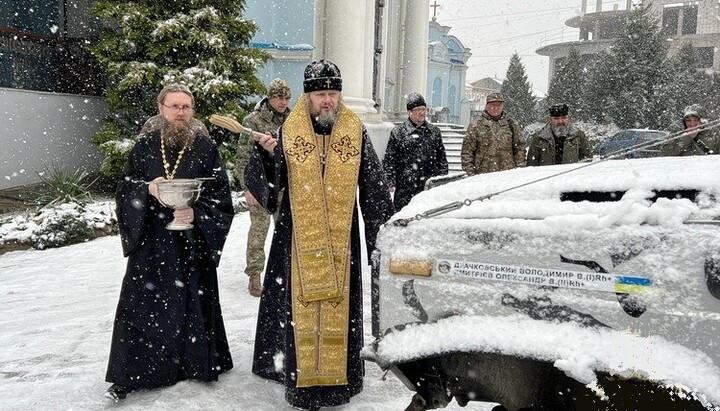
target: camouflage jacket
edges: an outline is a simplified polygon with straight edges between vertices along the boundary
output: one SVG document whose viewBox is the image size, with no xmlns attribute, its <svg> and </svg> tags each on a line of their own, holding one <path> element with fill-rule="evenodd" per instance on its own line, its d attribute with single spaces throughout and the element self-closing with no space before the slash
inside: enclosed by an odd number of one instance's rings
<svg viewBox="0 0 720 411">
<path fill-rule="evenodd" d="M 527 162 L 527 166 L 538 166 L 555 164 L 556 150 L 556 141 L 549 123 L 547 124 L 532 136 L 528 145 Z M 592 151 L 587 137 L 584 132 L 570 124 L 568 127 L 568 135 L 564 139 L 561 164 L 575 163 L 583 159 L 592 157 Z"/>
<path fill-rule="evenodd" d="M 702 130 L 694 137 L 689 135 L 678 138 L 667 143 L 662 147 L 662 156 L 687 156 L 713 154 L 720 154 L 720 136 L 716 130 Z M 667 129 L 672 132 L 678 132 L 685 128 L 674 124 L 674 127 Z M 708 150 L 711 152 L 706 152 Z"/>
<path fill-rule="evenodd" d="M 282 125 L 290 111 L 289 107 L 284 113 L 276 113 L 270 106 L 266 97 L 257 103 L 252 113 L 248 114 L 243 120 L 242 125 L 258 132 L 263 133 L 269 132 L 276 133 L 278 128 Z M 243 190 L 246 190 L 245 181 L 245 170 L 249 161 L 254 143 L 253 139 L 248 139 L 243 141 L 239 141 L 236 154 L 235 163 L 236 176 Z"/>
<path fill-rule="evenodd" d="M 484 111 L 480 117 L 470 123 L 462 145 L 461 158 L 462 169 L 469 175 L 498 171 L 525 166 L 525 147 L 521 136 L 522 130 L 520 125 L 503 111 L 499 119 L 494 120 Z"/>
</svg>

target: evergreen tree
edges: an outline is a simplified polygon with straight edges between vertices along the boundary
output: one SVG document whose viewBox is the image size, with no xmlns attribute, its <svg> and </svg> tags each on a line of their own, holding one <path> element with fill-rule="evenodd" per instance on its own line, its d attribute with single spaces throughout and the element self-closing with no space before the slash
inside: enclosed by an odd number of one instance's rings
<svg viewBox="0 0 720 411">
<path fill-rule="evenodd" d="M 666 127 L 675 122 L 682 116 L 684 108 L 692 104 L 705 102 L 712 85 L 712 77 L 698 69 L 698 57 L 695 48 L 690 44 L 684 44 L 675 56 L 670 59 L 666 73 L 665 87 L 661 91 L 661 103 L 663 110 L 660 114 L 662 119 L 661 126 Z"/>
<path fill-rule="evenodd" d="M 612 122 L 608 109 L 610 102 L 610 98 L 608 94 L 609 87 L 613 87 L 614 78 L 612 68 L 609 63 L 610 58 L 609 53 L 603 50 L 596 55 L 594 60 L 589 68 L 584 93 L 583 93 L 581 105 L 584 118 L 599 124 L 606 124 Z"/>
<path fill-rule="evenodd" d="M 523 127 L 535 121 L 535 100 L 532 94 L 532 90 L 526 74 L 525 68 L 516 52 L 511 58 L 509 66 L 506 74 L 506 78 L 501 87 L 501 92 L 505 99 L 505 103 L 504 108 L 510 117 L 518 121 Z"/>
<path fill-rule="evenodd" d="M 640 128 L 645 127 L 658 128 L 662 106 L 659 102 L 659 95 L 666 79 L 663 73 L 667 70 L 666 59 L 666 44 L 665 37 L 661 35 L 657 17 L 652 14 L 648 6 L 639 6 L 631 12 L 620 36 L 613 44 L 607 62 L 600 63 L 597 67 L 600 71 L 594 72 L 594 88 L 603 83 L 608 98 L 606 110 L 611 120 L 622 128 Z"/>
<path fill-rule="evenodd" d="M 714 74 L 706 74 L 711 78 L 711 82 L 706 90 L 704 90 L 704 95 L 700 102 L 705 108 L 707 116 L 709 120 L 715 120 L 720 119 L 720 73 L 715 72 Z"/>
<path fill-rule="evenodd" d="M 241 119 L 249 102 L 247 97 L 263 94 L 264 85 L 255 75 L 256 71 L 268 58 L 266 53 L 248 46 L 250 40 L 257 29 L 254 23 L 243 18 L 245 0 L 197 0 L 181 2 L 166 0 L 100 0 L 93 6 L 93 13 L 106 22 L 97 45 L 91 50 L 107 72 L 108 84 L 106 90 L 109 113 L 94 141 L 105 155 L 102 171 L 107 175 L 116 176 L 120 174 L 142 124 L 157 112 L 156 96 L 164 85 L 175 82 L 187 84 L 195 96 L 195 117 L 204 122 L 212 113 L 221 113 Z M 220 147 L 225 159 L 233 158 L 233 144 Z"/>
<path fill-rule="evenodd" d="M 581 56 L 577 49 L 572 48 L 564 64 L 557 70 L 550 83 L 547 99 L 547 105 L 564 102 L 569 106 L 572 112 L 573 118 L 580 120 L 584 120 L 589 118 L 583 110 L 582 100 L 586 79 L 585 69 L 582 60 Z"/>
</svg>

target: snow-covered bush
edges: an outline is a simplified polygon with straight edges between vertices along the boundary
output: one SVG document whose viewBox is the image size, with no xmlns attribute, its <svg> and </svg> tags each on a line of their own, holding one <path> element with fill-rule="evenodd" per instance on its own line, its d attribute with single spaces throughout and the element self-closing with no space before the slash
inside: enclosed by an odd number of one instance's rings
<svg viewBox="0 0 720 411">
<path fill-rule="evenodd" d="M 79 215 L 68 213 L 54 215 L 49 219 L 42 226 L 35 230 L 30 238 L 30 242 L 35 249 L 42 249 L 60 247 L 72 242 L 87 238 L 93 234 L 90 224 Z"/>
<path fill-rule="evenodd" d="M 600 124 L 589 122 L 574 121 L 573 124 L 585 133 L 592 147 L 594 147 L 606 139 L 617 133 L 620 129 L 616 124 Z"/>
<path fill-rule="evenodd" d="M 117 221 L 112 200 L 81 205 L 76 203 L 67 203 L 43 208 L 35 213 L 26 213 L 0 218 L 0 248 L 9 243 L 26 244 L 36 249 L 43 249 L 67 245 L 103 234 L 113 234 L 117 232 Z"/>
<path fill-rule="evenodd" d="M 45 207 L 33 213 L 29 212 L 13 215 L 0 216 L 0 251 L 7 244 L 17 244 L 29 246 L 36 249 L 59 247 L 103 235 L 117 234 L 118 228 L 114 201 L 98 201 L 82 205 L 75 203 L 68 203 Z M 243 191 L 234 191 L 231 193 L 234 212 L 238 213 L 247 211 L 248 207 Z"/>
</svg>

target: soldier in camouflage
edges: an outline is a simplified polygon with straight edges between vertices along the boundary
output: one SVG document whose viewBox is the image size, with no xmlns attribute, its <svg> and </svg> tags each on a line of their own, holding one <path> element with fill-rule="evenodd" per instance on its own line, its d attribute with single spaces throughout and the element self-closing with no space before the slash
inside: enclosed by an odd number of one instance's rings
<svg viewBox="0 0 720 411">
<path fill-rule="evenodd" d="M 261 207 L 245 185 L 245 169 L 251 156 L 254 140 L 249 139 L 239 142 L 235 163 L 239 181 L 243 190 L 249 207 L 250 217 L 250 225 L 247 242 L 246 259 L 246 266 L 245 273 L 249 276 L 248 289 L 250 294 L 255 297 L 261 297 L 261 276 L 265 263 L 264 246 L 270 223 L 271 216 Z M 290 111 L 288 106 L 291 96 L 290 88 L 284 80 L 276 78 L 268 85 L 267 96 L 258 103 L 250 114 L 243 119 L 244 126 L 261 133 L 274 132 L 282 125 Z"/>
<path fill-rule="evenodd" d="M 479 118 L 471 122 L 462 145 L 461 158 L 462 169 L 469 175 L 505 170 L 525 166 L 525 148 L 521 135 L 521 126 L 513 119 L 509 118 L 504 109 L 504 98 L 501 93 L 491 93 L 487 96 L 485 109 Z"/>
<path fill-rule="evenodd" d="M 720 154 L 720 136 L 716 131 L 704 128 L 704 126 L 708 121 L 703 107 L 697 104 L 693 104 L 685 108 L 683 114 L 681 124 L 672 126 L 667 130 L 674 133 L 684 130 L 688 130 L 687 134 L 680 138 L 665 144 L 662 148 L 662 155 L 667 156 L 680 156 L 713 155 Z"/>
</svg>

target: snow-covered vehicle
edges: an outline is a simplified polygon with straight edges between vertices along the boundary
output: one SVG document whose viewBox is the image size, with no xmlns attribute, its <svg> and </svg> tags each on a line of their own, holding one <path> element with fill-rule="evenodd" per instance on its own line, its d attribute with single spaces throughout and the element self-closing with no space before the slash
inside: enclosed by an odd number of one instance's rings
<svg viewBox="0 0 720 411">
<path fill-rule="evenodd" d="M 601 410 L 688 410 L 719 409 L 720 397 L 720 156 L 664 157 L 524 168 L 468 177 L 420 193 L 380 231 L 373 267 L 373 334 L 377 339 L 363 349 L 363 357 L 396 374 L 415 394 L 408 410 L 443 408 L 454 398 L 461 406 L 472 400 L 501 403 L 501 409 Z"/>
</svg>

